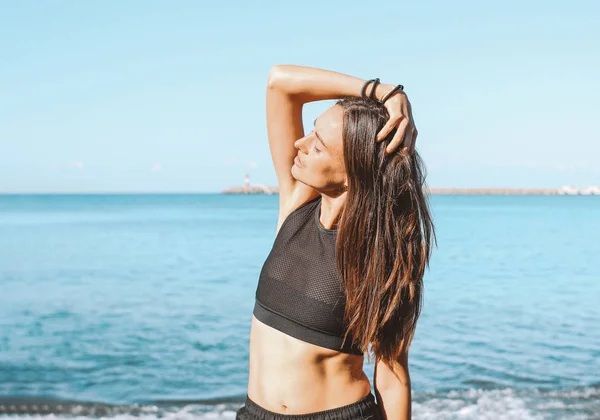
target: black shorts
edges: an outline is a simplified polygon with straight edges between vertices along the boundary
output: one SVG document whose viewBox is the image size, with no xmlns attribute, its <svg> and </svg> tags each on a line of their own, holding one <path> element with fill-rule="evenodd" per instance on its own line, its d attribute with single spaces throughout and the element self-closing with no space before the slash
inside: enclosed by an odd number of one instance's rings
<svg viewBox="0 0 600 420">
<path fill-rule="evenodd" d="M 382 417 L 380 413 L 379 408 L 372 393 L 370 393 L 362 399 L 354 403 L 344 406 L 332 409 L 306 414 L 297 415 L 276 413 L 265 409 L 246 397 L 245 405 L 237 411 L 236 420 L 335 420 L 380 420 Z"/>
</svg>

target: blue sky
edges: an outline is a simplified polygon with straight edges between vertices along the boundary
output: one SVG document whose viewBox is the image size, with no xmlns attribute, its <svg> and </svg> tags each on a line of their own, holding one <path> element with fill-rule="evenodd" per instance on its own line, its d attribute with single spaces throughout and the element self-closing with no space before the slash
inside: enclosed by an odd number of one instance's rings
<svg viewBox="0 0 600 420">
<path fill-rule="evenodd" d="M 413 104 L 415 121 L 420 133 L 417 146 L 427 165 L 429 185 L 439 187 L 542 187 L 600 185 L 600 24 L 600 1 L 515 1 L 489 2 L 473 1 L 367 2 L 335 1 L 268 2 L 136 1 L 24 1 L 0 1 L 0 192 L 215 192 L 241 182 L 248 172 L 253 183 L 276 185 L 266 137 L 264 95 L 267 73 L 272 64 L 289 63 L 326 68 L 364 78 L 380 77 L 386 83 L 403 84 Z M 305 123 L 310 122 L 330 104 L 318 103 L 306 106 Z"/>
</svg>

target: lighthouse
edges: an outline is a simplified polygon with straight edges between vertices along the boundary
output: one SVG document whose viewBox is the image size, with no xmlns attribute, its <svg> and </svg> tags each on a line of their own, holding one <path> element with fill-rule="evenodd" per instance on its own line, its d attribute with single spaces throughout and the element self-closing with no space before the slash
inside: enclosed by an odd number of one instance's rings
<svg viewBox="0 0 600 420">
<path fill-rule="evenodd" d="M 249 175 L 247 173 L 244 177 L 244 191 L 249 193 L 250 187 Z"/>
</svg>

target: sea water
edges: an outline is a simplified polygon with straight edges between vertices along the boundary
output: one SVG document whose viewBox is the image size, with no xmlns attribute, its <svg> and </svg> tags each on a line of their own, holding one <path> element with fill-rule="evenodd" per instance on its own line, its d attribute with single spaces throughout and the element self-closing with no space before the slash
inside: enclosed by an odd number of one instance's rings
<svg viewBox="0 0 600 420">
<path fill-rule="evenodd" d="M 22 417 L 34 414 L 46 418 L 166 418 L 233 419 L 245 396 L 248 376 L 249 329 L 259 271 L 273 243 L 277 216 L 277 196 L 173 195 L 26 195 L 0 196 L 0 416 Z M 600 419 L 600 196 L 431 196 L 438 241 L 425 282 L 424 306 L 410 354 L 414 419 Z M 365 364 L 365 372 L 372 378 L 373 364 Z"/>
</svg>

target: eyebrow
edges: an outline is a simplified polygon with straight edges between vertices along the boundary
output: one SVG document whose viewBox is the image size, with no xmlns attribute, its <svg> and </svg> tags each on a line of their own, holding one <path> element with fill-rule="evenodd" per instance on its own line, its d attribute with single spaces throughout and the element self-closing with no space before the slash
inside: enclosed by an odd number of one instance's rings
<svg viewBox="0 0 600 420">
<path fill-rule="evenodd" d="M 321 137 L 318 134 L 315 128 L 314 132 L 317 138 L 325 148 L 328 148 L 325 144 Z M 317 119 L 315 119 L 313 125 L 316 126 L 316 123 Z"/>
</svg>

